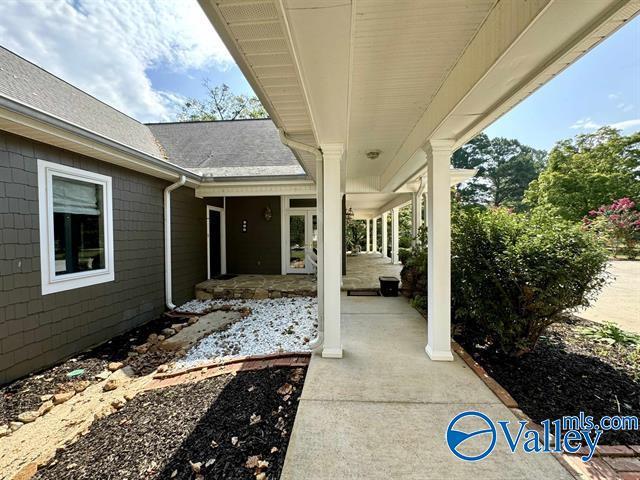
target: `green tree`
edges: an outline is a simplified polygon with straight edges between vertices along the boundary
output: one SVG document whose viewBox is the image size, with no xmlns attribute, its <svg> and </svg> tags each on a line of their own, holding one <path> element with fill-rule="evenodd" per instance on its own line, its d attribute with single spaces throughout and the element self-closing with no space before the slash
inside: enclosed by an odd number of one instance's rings
<svg viewBox="0 0 640 480">
<path fill-rule="evenodd" d="M 640 131 L 624 137 L 618 130 L 608 127 L 604 127 L 593 133 L 577 135 L 574 139 L 569 139 L 558 142 L 549 155 L 547 166 L 537 179 L 531 183 L 525 194 L 525 202 L 532 206 L 554 211 L 565 219 L 579 221 L 591 211 L 621 198 L 640 199 Z"/>
<path fill-rule="evenodd" d="M 258 99 L 255 95 L 234 94 L 228 85 L 224 84 L 216 86 L 212 86 L 209 80 L 204 80 L 203 85 L 207 91 L 206 99 L 202 100 L 192 98 L 188 99 L 182 107 L 182 110 L 178 116 L 179 121 L 206 121 L 250 119 L 268 118 L 268 114 Z"/>
<path fill-rule="evenodd" d="M 452 164 L 456 168 L 478 169 L 478 174 L 472 179 L 457 189 L 458 197 L 463 203 L 472 204 L 484 204 L 494 206 L 504 206 L 521 209 L 524 193 L 530 182 L 537 178 L 544 164 L 546 152 L 522 144 L 515 139 L 497 138 L 490 139 L 486 134 L 482 133 L 456 151 L 452 158 Z"/>
</svg>

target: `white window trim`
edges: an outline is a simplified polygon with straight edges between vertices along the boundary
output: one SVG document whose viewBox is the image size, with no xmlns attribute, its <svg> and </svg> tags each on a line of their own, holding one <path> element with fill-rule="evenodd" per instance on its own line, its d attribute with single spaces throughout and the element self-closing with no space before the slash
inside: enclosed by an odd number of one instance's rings
<svg viewBox="0 0 640 480">
<path fill-rule="evenodd" d="M 115 280 L 114 263 L 112 203 L 112 181 L 111 177 L 43 160 L 38 160 L 38 182 L 40 253 L 42 295 L 59 292 L 112 281 Z M 103 186 L 104 200 L 103 224 L 105 256 L 105 269 L 72 273 L 56 277 L 55 273 L 52 177 L 54 176 L 68 178 L 96 184 Z"/>
<path fill-rule="evenodd" d="M 211 279 L 210 261 L 211 257 L 210 230 L 210 211 L 216 211 L 220 213 L 220 237 L 221 275 L 227 274 L 226 255 L 226 230 L 225 209 L 220 207 L 211 206 L 207 206 L 206 219 L 207 262 L 207 279 Z"/>
</svg>

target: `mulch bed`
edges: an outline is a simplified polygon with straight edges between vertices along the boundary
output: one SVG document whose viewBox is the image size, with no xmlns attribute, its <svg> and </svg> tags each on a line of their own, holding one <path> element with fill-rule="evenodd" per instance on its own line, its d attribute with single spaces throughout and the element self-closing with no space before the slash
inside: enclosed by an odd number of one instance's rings
<svg viewBox="0 0 640 480">
<path fill-rule="evenodd" d="M 538 343 L 533 352 L 518 358 L 507 357 L 489 352 L 465 342 L 464 338 L 457 335 L 456 339 L 490 375 L 508 391 L 526 414 L 538 423 L 545 419 L 555 419 L 569 415 L 577 415 L 581 410 L 598 420 L 604 415 L 638 415 L 640 411 L 640 360 L 634 355 L 635 347 L 619 345 L 608 346 L 581 335 L 580 329 L 597 325 L 593 322 L 573 317 L 564 323 L 552 325 Z M 610 431 L 603 434 L 599 444 L 614 445 L 640 445 L 640 431 Z"/>
<path fill-rule="evenodd" d="M 195 382 L 148 391 L 138 395 L 120 410 L 93 423 L 88 433 L 58 453 L 49 464 L 40 468 L 34 478 L 58 480 L 71 479 L 195 479 L 256 479 L 256 475 L 263 473 L 259 478 L 279 479 L 307 368 L 268 369 L 215 377 Z"/>
<path fill-rule="evenodd" d="M 165 328 L 184 319 L 162 315 L 158 318 L 108 341 L 59 364 L 0 387 L 0 425 L 15 419 L 19 413 L 31 410 L 37 410 L 42 402 L 41 396 L 72 390 L 75 383 L 80 382 L 97 383 L 96 375 L 105 371 L 109 362 L 125 362 L 133 345 L 143 344 L 151 333 L 159 333 Z M 127 361 L 136 374 L 143 375 L 151 372 L 158 366 L 167 362 L 174 354 L 170 352 L 151 352 L 132 358 Z M 85 370 L 81 375 L 70 377 L 66 374 L 81 369 Z"/>
</svg>

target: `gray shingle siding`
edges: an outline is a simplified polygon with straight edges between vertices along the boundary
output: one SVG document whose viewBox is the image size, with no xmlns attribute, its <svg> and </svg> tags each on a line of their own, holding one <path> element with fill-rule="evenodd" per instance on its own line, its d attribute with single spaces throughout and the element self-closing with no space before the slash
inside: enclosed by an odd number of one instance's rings
<svg viewBox="0 0 640 480">
<path fill-rule="evenodd" d="M 163 190 L 169 182 L 0 131 L 0 384 L 51 364 L 154 318 L 164 310 Z M 41 292 L 37 186 L 37 158 L 112 176 L 113 184 L 115 281 L 43 296 Z M 184 187 L 175 192 L 173 223 L 176 273 L 173 288 L 181 302 L 193 294 L 194 284 L 206 276 L 206 258 L 204 224 L 205 207 L 203 200 L 194 198 L 192 189 Z"/>
<path fill-rule="evenodd" d="M 171 199 L 172 221 L 172 256 L 173 302 L 178 305 L 193 298 L 195 284 L 205 280 L 207 272 L 206 227 L 206 203 L 201 199 L 195 198 L 192 189 L 183 187 L 173 191 Z"/>
</svg>

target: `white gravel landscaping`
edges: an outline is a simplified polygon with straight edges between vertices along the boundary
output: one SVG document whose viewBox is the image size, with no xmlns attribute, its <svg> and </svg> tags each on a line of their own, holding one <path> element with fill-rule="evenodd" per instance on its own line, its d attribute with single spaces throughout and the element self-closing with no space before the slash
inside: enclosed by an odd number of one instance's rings
<svg viewBox="0 0 640 480">
<path fill-rule="evenodd" d="M 178 311 L 204 314 L 226 304 L 234 308 L 248 307 L 252 311 L 247 317 L 231 325 L 228 329 L 210 334 L 201 340 L 193 347 L 174 366 L 179 369 L 191 367 L 213 360 L 237 356 L 254 355 L 282 352 L 309 352 L 308 341 L 316 336 L 317 318 L 317 299 L 313 297 L 292 297 L 288 298 L 257 300 L 242 299 L 236 300 L 219 299 L 209 300 L 193 300 L 179 307 Z"/>
</svg>

